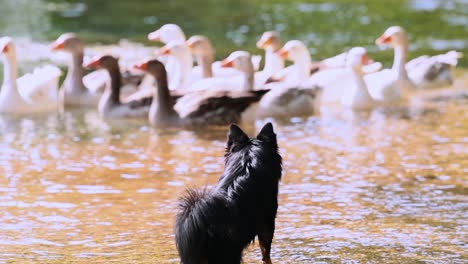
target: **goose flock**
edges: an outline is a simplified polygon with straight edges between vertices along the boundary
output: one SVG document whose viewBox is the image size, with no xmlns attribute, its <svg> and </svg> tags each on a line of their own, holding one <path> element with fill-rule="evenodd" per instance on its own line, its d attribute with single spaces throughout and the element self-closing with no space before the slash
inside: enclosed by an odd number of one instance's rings
<svg viewBox="0 0 468 264">
<path fill-rule="evenodd" d="M 197 35 L 187 39 L 181 28 L 174 24 L 167 24 L 148 34 L 148 40 L 164 43 L 154 56 L 134 65 L 131 70 L 122 71 L 119 66 L 118 58 L 105 54 L 93 58 L 84 62 L 84 44 L 74 33 L 64 33 L 50 45 L 51 50 L 69 52 L 70 58 L 67 74 L 59 90 L 59 81 L 62 71 L 54 65 L 45 65 L 21 77 L 17 77 L 16 51 L 13 39 L 6 37 L 0 38 L 0 50 L 4 68 L 4 76 L 0 94 L 0 113 L 15 113 L 22 114 L 58 111 L 64 107 L 96 107 L 103 118 L 147 118 L 153 126 L 187 126 L 220 125 L 267 117 L 284 118 L 314 114 L 320 105 L 335 104 L 355 110 L 366 110 L 406 101 L 406 92 L 410 90 L 444 87 L 452 83 L 452 69 L 462 55 L 455 51 L 435 56 L 422 56 L 408 61 L 409 40 L 406 31 L 400 26 L 389 27 L 376 41 L 376 45 L 394 48 L 394 59 L 392 69 L 382 69 L 382 64 L 370 60 L 363 47 L 355 47 L 346 52 L 318 62 L 312 61 L 307 45 L 298 40 L 290 40 L 283 45 L 278 33 L 273 31 L 265 32 L 255 45 L 264 51 L 264 68 L 259 70 L 261 56 L 254 56 L 245 51 L 235 51 L 222 61 L 215 61 L 215 50 L 210 40 L 205 36 Z M 84 68 L 97 70 L 86 75 Z M 291 65 L 286 67 L 286 60 L 291 61 Z"/>
</svg>

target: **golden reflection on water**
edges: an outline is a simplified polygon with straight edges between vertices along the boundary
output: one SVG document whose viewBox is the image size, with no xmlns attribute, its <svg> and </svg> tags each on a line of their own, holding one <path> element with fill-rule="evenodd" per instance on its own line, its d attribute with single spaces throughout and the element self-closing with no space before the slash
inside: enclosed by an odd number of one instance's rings
<svg viewBox="0 0 468 264">
<path fill-rule="evenodd" d="M 280 189 L 280 205 L 272 257 L 276 263 L 344 262 L 348 261 L 400 263 L 420 261 L 435 262 L 466 261 L 467 208 L 468 140 L 468 98 L 428 100 L 418 109 L 377 110 L 368 114 L 347 115 L 325 110 L 320 117 L 295 118 L 288 122 L 275 124 L 284 161 L 284 176 Z M 215 184 L 222 171 L 226 128 L 194 131 L 170 129 L 156 130 L 148 127 L 145 121 L 124 121 L 102 122 L 94 111 L 73 111 L 60 114 L 19 118 L 2 116 L 0 120 L 0 261 L 54 263 L 179 263 L 173 241 L 173 222 L 176 201 L 187 186 L 196 187 Z M 260 263 L 260 253 L 255 245 L 246 252 L 245 263 Z M 250 127 L 251 135 L 256 128 Z"/>
</svg>

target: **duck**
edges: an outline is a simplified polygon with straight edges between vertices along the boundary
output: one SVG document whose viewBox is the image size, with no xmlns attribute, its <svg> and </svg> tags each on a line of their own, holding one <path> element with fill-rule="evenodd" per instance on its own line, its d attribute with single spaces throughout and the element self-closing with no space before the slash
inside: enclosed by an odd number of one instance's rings
<svg viewBox="0 0 468 264">
<path fill-rule="evenodd" d="M 122 102 L 120 98 L 120 91 L 122 84 L 122 79 L 119 67 L 118 59 L 109 55 L 101 55 L 92 59 L 84 65 L 84 67 L 97 70 L 98 69 L 106 69 L 111 77 L 98 103 L 98 111 L 102 117 L 107 119 L 118 118 L 131 118 L 146 117 L 148 116 L 151 100 L 144 99 Z"/>
<path fill-rule="evenodd" d="M 406 77 L 404 73 L 400 73 L 402 78 L 408 78 L 412 83 L 412 88 L 423 89 L 427 89 L 443 87 L 452 84 L 453 80 L 451 69 L 457 65 L 458 59 L 462 57 L 462 53 L 453 50 L 446 53 L 434 56 L 423 55 L 407 62 L 408 44 L 408 37 L 406 31 L 401 26 L 390 26 L 375 42 L 377 46 L 391 46 L 394 50 L 395 58 L 392 70 L 401 72 L 406 71 Z"/>
<path fill-rule="evenodd" d="M 64 102 L 65 106 L 95 106 L 99 103 L 100 96 L 109 80 L 109 76 L 105 70 L 95 71 L 85 75 L 83 67 L 84 51 L 84 45 L 79 37 L 73 33 L 64 33 L 57 38 L 51 45 L 51 49 L 55 51 L 64 51 L 71 54 L 72 58 L 69 62 L 68 71 L 62 86 L 61 93 L 61 97 Z M 135 88 L 142 80 L 143 78 L 127 71 L 123 73 L 123 82 L 130 84 Z"/>
<path fill-rule="evenodd" d="M 154 126 L 185 126 L 226 125 L 232 123 L 238 123 L 242 121 L 242 113 L 252 104 L 258 101 L 265 92 L 239 91 L 231 91 L 227 89 L 208 89 L 196 92 L 192 92 L 185 95 L 178 99 L 177 102 L 171 98 L 168 86 L 166 69 L 160 61 L 154 59 L 143 62 L 134 66 L 136 68 L 153 75 L 157 82 L 157 91 L 154 96 L 149 115 L 149 122 Z M 247 52 L 239 52 L 221 63 L 236 68 L 251 62 Z"/>
<path fill-rule="evenodd" d="M 29 73 L 19 78 L 17 76 L 16 48 L 11 37 L 2 37 L 0 40 L 0 50 L 4 67 L 4 78 L 0 93 L 0 112 L 4 113 L 23 114 L 27 113 L 48 112 L 58 111 L 60 105 L 58 95 L 58 85 L 59 79 L 62 73 L 60 69 L 54 66 L 50 65 L 45 66 L 35 69 L 33 73 Z"/>
</svg>

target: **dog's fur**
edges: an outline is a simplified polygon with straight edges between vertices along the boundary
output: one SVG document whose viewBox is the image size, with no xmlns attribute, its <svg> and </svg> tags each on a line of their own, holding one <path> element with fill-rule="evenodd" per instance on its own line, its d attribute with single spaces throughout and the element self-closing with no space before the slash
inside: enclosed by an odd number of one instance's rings
<svg viewBox="0 0 468 264">
<path fill-rule="evenodd" d="M 242 251 L 258 237 L 264 263 L 271 263 L 270 250 L 275 228 L 275 220 L 278 204 L 277 200 L 279 183 L 282 173 L 282 159 L 278 152 L 277 140 L 271 123 L 267 123 L 256 138 L 249 138 L 237 125 L 231 125 L 229 133 L 225 158 L 225 169 L 219 181 L 214 189 L 193 190 L 189 189 L 186 195 L 180 200 L 179 211 L 176 217 L 175 234 L 176 245 L 183 264 L 235 264 L 239 264 L 242 260 Z"/>
</svg>

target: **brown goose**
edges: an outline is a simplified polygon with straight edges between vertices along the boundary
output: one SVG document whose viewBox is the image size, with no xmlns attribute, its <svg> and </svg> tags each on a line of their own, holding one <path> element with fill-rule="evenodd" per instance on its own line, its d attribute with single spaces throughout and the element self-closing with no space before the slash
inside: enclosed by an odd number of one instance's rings
<svg viewBox="0 0 468 264">
<path fill-rule="evenodd" d="M 150 105 L 152 100 L 147 98 L 143 98 L 137 101 L 130 101 L 122 103 L 120 99 L 120 91 L 122 84 L 122 78 L 117 58 L 109 55 L 96 57 L 86 64 L 85 67 L 93 69 L 104 69 L 108 71 L 111 81 L 107 84 L 98 104 L 98 110 L 101 115 L 106 118 L 116 118 L 139 117 L 144 117 L 148 115 Z"/>
<path fill-rule="evenodd" d="M 150 123 L 154 126 L 191 126 L 214 125 L 223 125 L 240 122 L 242 113 L 253 103 L 257 102 L 265 92 L 263 91 L 256 92 L 246 91 L 231 91 L 224 89 L 209 89 L 190 93 L 180 98 L 176 103 L 170 95 L 168 87 L 166 70 L 163 64 L 157 60 L 150 60 L 134 66 L 136 68 L 145 71 L 153 75 L 157 82 L 157 90 L 150 109 L 149 118 Z M 229 62 L 236 66 L 237 61 Z"/>
</svg>

